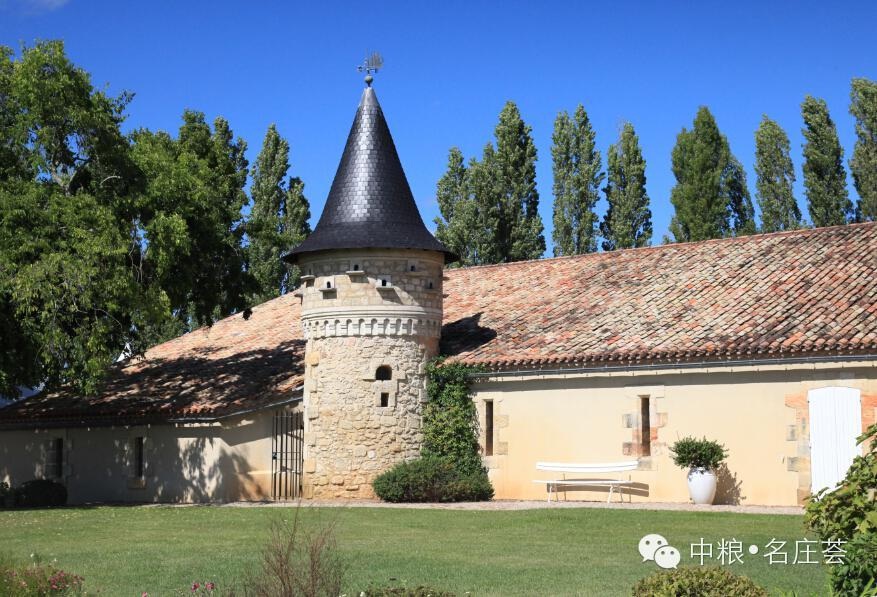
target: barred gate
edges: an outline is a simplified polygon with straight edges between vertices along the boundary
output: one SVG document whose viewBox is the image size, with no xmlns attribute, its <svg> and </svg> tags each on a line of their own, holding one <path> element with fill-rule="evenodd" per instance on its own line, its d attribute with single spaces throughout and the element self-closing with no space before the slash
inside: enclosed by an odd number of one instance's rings
<svg viewBox="0 0 877 597">
<path fill-rule="evenodd" d="M 304 421 L 302 412 L 281 411 L 274 414 L 273 421 L 272 448 L 272 498 L 276 500 L 287 500 L 301 497 L 302 489 L 303 447 L 303 437 Z"/>
</svg>

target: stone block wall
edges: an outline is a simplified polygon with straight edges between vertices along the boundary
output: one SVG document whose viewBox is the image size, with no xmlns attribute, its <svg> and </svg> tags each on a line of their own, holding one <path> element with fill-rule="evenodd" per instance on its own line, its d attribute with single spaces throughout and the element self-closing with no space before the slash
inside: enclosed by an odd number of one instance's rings
<svg viewBox="0 0 877 597">
<path fill-rule="evenodd" d="M 305 419 L 304 496 L 318 498 L 374 498 L 371 482 L 379 474 L 399 462 L 418 457 L 422 440 L 422 410 L 426 397 L 425 365 L 437 353 L 442 317 L 442 282 L 443 254 L 421 251 L 364 250 L 360 251 L 332 251 L 300 259 L 304 282 L 299 292 L 302 299 L 302 327 L 307 340 L 304 397 Z M 389 368 L 389 377 L 378 373 L 379 368 Z"/>
<path fill-rule="evenodd" d="M 304 491 L 306 497 L 323 498 L 353 497 L 358 498 L 375 497 L 370 483 L 377 475 L 400 461 L 416 458 L 419 454 L 422 438 L 421 424 L 423 404 L 425 400 L 425 362 L 437 352 L 437 338 L 426 342 L 414 337 L 369 337 L 322 338 L 312 341 L 306 375 Z M 389 381 L 375 380 L 376 369 L 384 364 L 391 368 L 392 376 Z M 385 394 L 386 406 L 381 406 L 381 394 Z"/>
</svg>

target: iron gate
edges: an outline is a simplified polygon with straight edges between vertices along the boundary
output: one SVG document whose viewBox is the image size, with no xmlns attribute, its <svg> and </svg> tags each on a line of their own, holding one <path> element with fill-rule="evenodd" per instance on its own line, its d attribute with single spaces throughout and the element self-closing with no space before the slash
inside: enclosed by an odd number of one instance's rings
<svg viewBox="0 0 877 597">
<path fill-rule="evenodd" d="M 303 437 L 304 421 L 302 412 L 280 411 L 274 414 L 273 421 L 272 448 L 272 498 L 276 500 L 287 500 L 301 497 L 302 489 L 303 447 Z"/>
</svg>

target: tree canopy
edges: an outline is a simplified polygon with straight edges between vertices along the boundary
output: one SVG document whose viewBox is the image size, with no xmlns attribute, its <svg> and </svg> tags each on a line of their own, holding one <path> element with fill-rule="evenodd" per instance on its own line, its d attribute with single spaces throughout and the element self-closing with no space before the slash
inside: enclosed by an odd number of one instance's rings
<svg viewBox="0 0 877 597">
<path fill-rule="evenodd" d="M 698 111 L 691 130 L 683 128 L 677 137 L 677 142 L 672 154 L 672 169 L 677 182 L 671 193 L 671 202 L 676 210 L 670 225 L 670 231 L 677 242 L 704 240 L 754 232 L 753 209 L 743 168 L 732 154 L 727 139 L 720 131 L 713 116 L 707 107 L 701 107 Z"/>
<path fill-rule="evenodd" d="M 617 249 L 642 247 L 650 245 L 652 233 L 651 213 L 646 187 L 645 162 L 639 145 L 639 141 L 632 124 L 628 122 L 624 124 L 619 140 L 609 147 L 607 168 L 608 172 L 607 183 L 604 189 L 608 205 L 606 214 L 600 228 L 603 239 L 602 247 L 605 252 Z"/>
<path fill-rule="evenodd" d="M 0 253 L 0 327 L 4 348 L 0 363 L 0 392 L 14 396 L 18 386 L 70 384 L 81 392 L 95 391 L 108 365 L 126 349 L 136 352 L 155 342 L 249 307 L 248 296 L 256 286 L 245 268 L 241 209 L 247 201 L 245 143 L 234 137 L 227 121 L 217 117 L 211 130 L 202 113 L 185 111 L 178 137 L 142 129 L 126 137 L 120 130 L 131 94 L 110 95 L 94 87 L 87 72 L 70 62 L 60 41 L 50 41 L 23 48 L 18 58 L 10 48 L 0 48 Z"/>
<path fill-rule="evenodd" d="M 805 192 L 808 202 L 808 208 L 813 225 L 817 227 L 845 224 L 853 218 L 853 207 L 846 188 L 846 176 L 843 164 L 843 151 L 838 138 L 836 127 L 829 114 L 828 106 L 825 101 L 808 95 L 801 106 L 804 127 L 803 132 L 805 139 L 803 168 Z"/>
<path fill-rule="evenodd" d="M 525 124 L 514 102 L 507 102 L 501 113 L 495 130 L 496 146 L 490 142 L 485 145 L 480 162 L 473 158 L 466 167 L 462 153 L 458 148 L 452 148 L 449 153 L 447 170 L 438 182 L 437 195 L 441 217 L 436 219 L 438 239 L 460 256 L 462 265 L 490 264 L 540 258 L 545 249 L 542 220 L 538 212 L 539 197 L 536 187 L 535 173 L 536 151 L 529 125 Z"/>
<path fill-rule="evenodd" d="M 560 113 L 555 120 L 551 151 L 552 157 L 554 204 L 553 215 L 554 256 L 588 253 L 597 251 L 597 216 L 594 210 L 599 197 L 601 183 L 605 175 L 602 171 L 600 152 L 596 149 L 595 132 L 583 106 L 579 105 L 572 117 L 565 111 Z"/>
<path fill-rule="evenodd" d="M 859 200 L 856 210 L 856 220 L 861 221 L 877 221 L 877 82 L 862 78 L 857 78 L 852 80 L 850 113 L 855 117 L 856 142 L 850 166 Z"/>
</svg>

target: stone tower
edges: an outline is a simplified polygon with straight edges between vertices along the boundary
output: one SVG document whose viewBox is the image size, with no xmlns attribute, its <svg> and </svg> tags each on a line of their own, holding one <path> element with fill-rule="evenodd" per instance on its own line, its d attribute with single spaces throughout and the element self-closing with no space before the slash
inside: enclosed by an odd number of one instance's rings
<svg viewBox="0 0 877 597">
<path fill-rule="evenodd" d="M 305 497 L 374 497 L 371 483 L 375 476 L 398 462 L 418 456 L 422 438 L 421 419 L 425 398 L 425 363 L 437 353 L 442 320 L 442 272 L 445 261 L 455 258 L 423 225 L 375 91 L 370 86 L 364 89 L 347 142 L 320 220 L 312 234 L 283 258 L 299 266 L 302 273 L 302 325 L 306 342 L 304 484 Z"/>
</svg>

